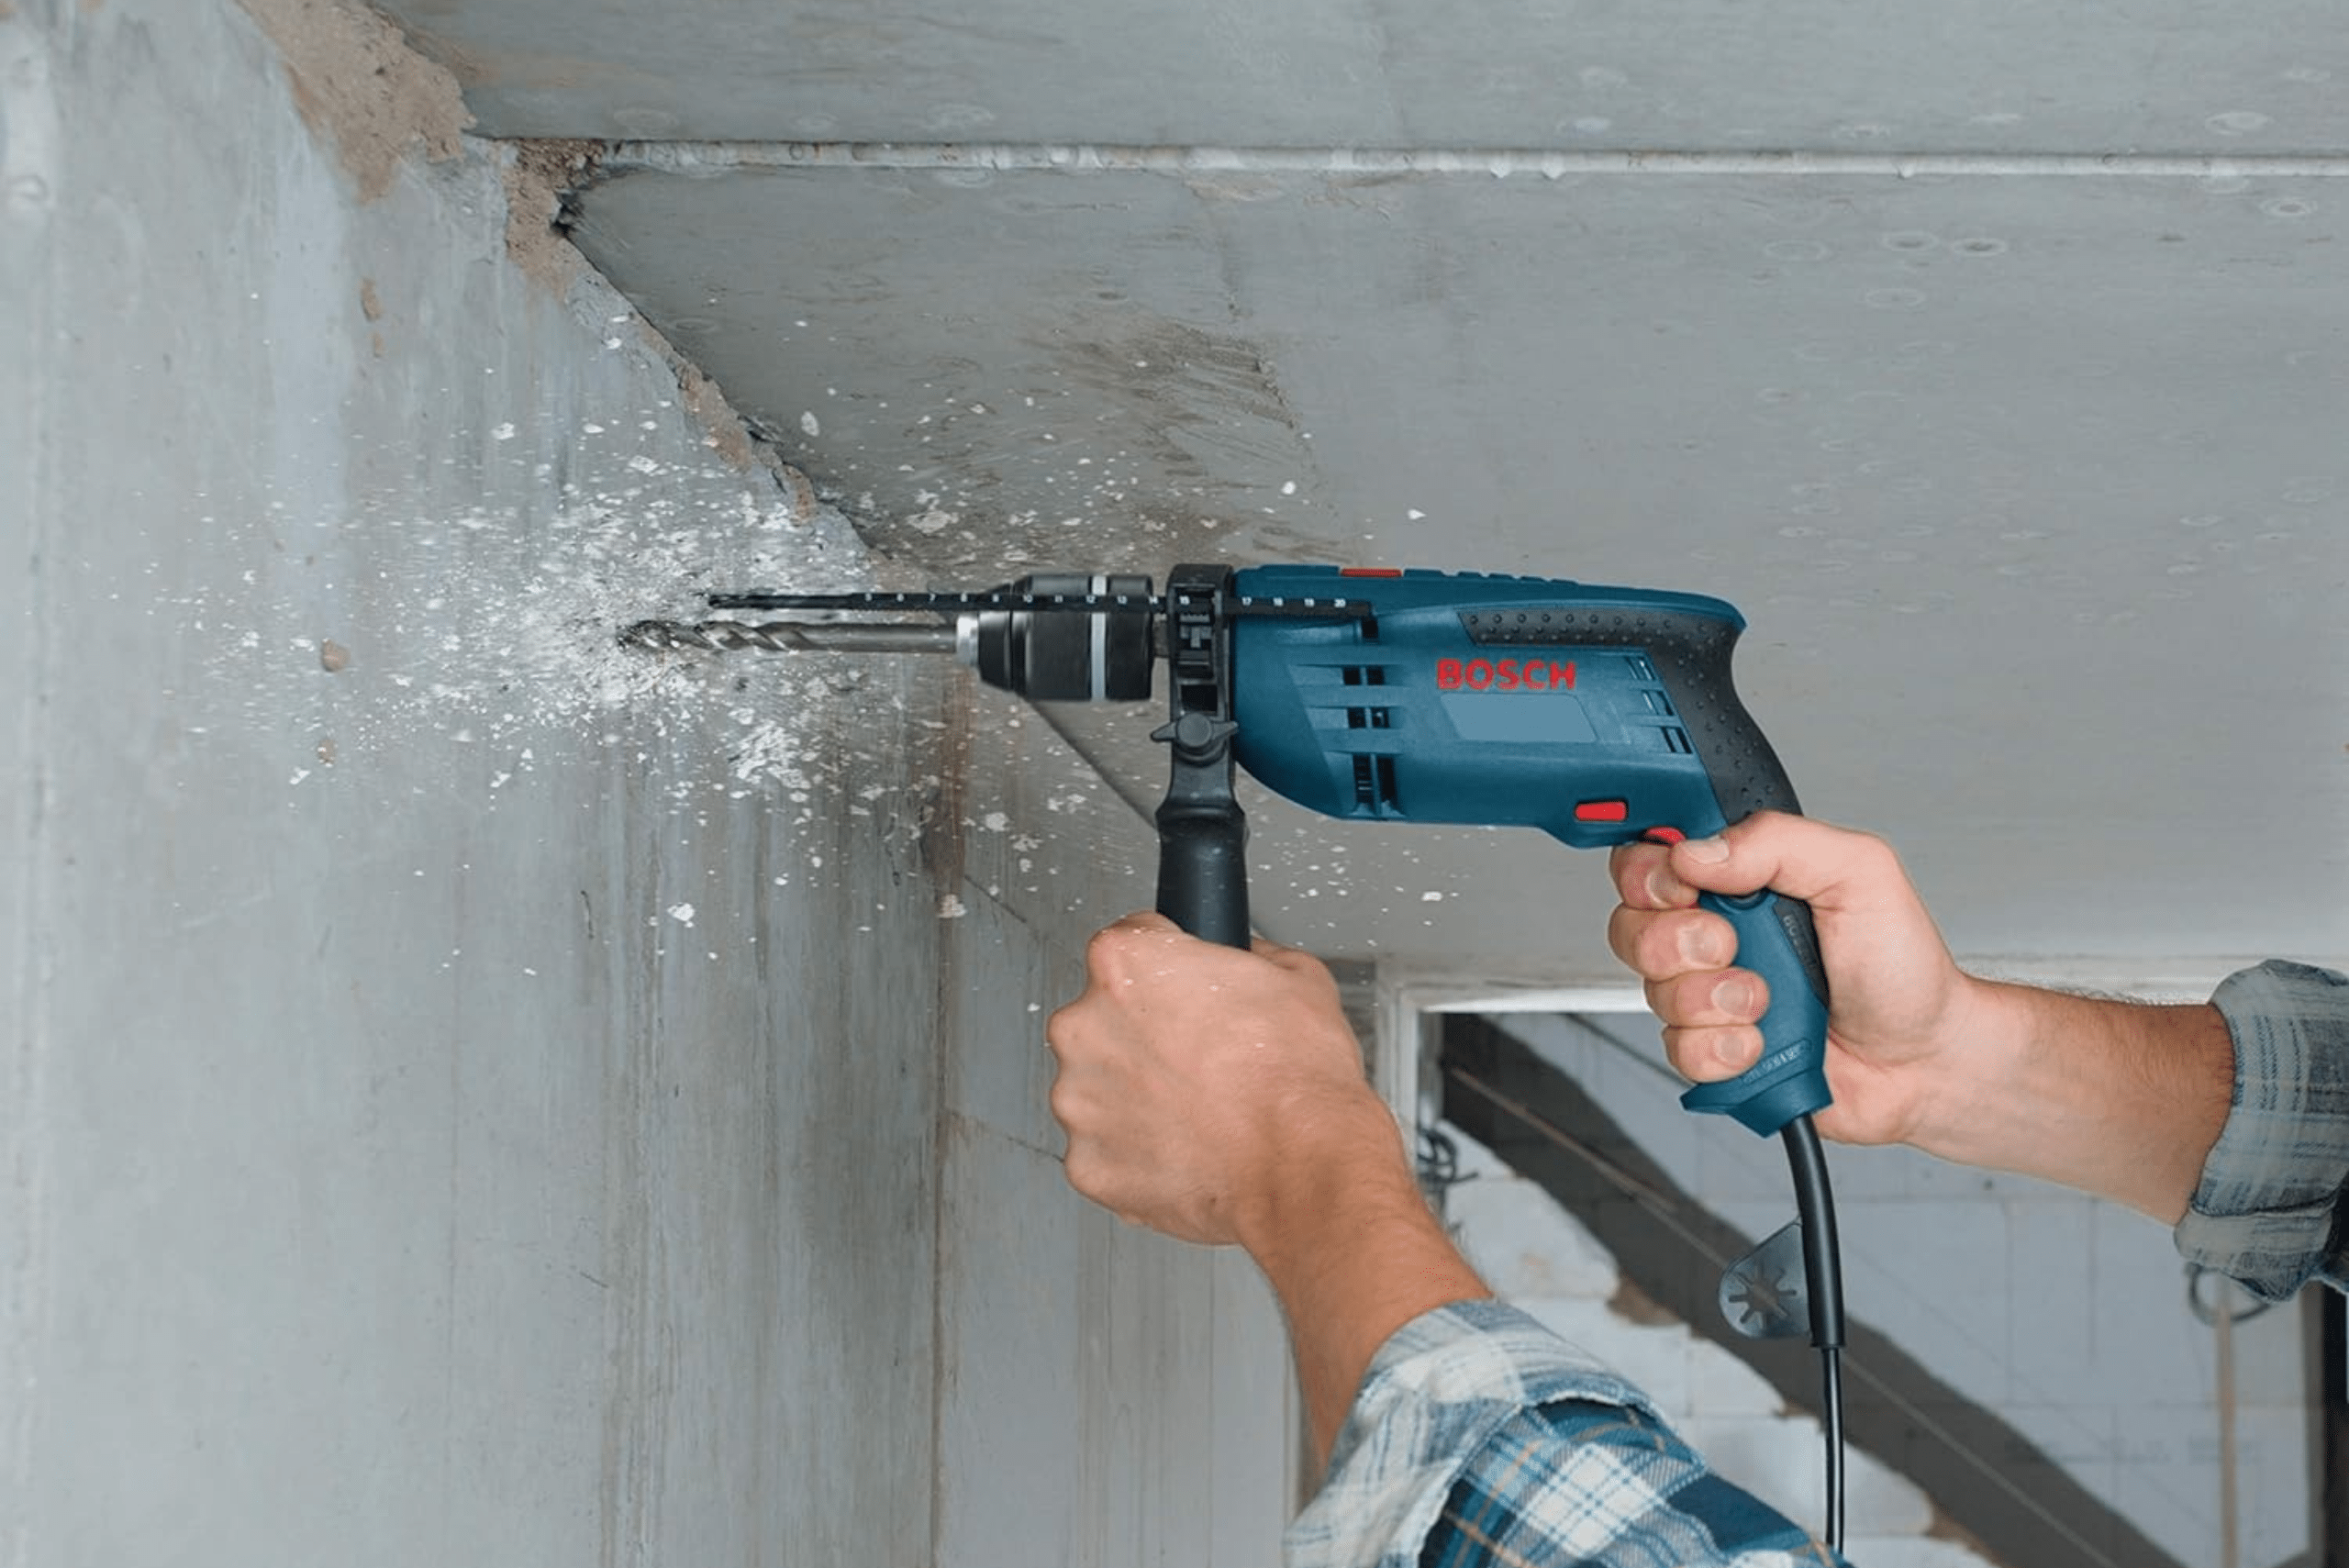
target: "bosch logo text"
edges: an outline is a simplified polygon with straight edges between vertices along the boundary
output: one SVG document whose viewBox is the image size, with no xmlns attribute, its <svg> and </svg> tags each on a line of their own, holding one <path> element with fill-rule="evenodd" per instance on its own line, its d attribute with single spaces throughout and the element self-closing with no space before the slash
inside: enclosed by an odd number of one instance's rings
<svg viewBox="0 0 2349 1568">
<path fill-rule="evenodd" d="M 1562 663 L 1542 659 L 1463 660 L 1447 658 L 1437 661 L 1436 684 L 1441 691 L 1571 691 L 1575 685 L 1575 666 L 1572 661 Z"/>
</svg>

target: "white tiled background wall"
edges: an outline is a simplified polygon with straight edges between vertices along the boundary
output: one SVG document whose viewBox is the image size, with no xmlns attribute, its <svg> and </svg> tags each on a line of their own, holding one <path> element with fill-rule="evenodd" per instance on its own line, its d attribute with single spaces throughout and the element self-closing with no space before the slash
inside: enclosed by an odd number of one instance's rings
<svg viewBox="0 0 2349 1568">
<path fill-rule="evenodd" d="M 1961 1169 L 1905 1150 L 1854 1149 L 1831 1147 L 1850 1310 L 1962 1394 L 1995 1413 L 2087 1489 L 2187 1564 L 2220 1563 L 2221 1481 L 2215 1336 L 2188 1308 L 2184 1266 L 2163 1227 L 2133 1212 L 2031 1180 Z M 1677 1084 L 1657 1071 L 1653 1021 L 1637 1015 L 1570 1020 L 1526 1014 L 1503 1024 L 1572 1077 L 1704 1205 L 1752 1236 L 1766 1235 L 1793 1217 L 1787 1173 L 1778 1143 L 1678 1108 Z M 2288 1562 L 2309 1549 L 2310 1459 L 2300 1308 L 2296 1302 L 2240 1324 L 2234 1331 L 2241 1564 L 2256 1568 Z M 1760 1391 L 1710 1360 L 1694 1378 L 1678 1349 L 1624 1369 L 1652 1384 L 1726 1469 Z M 1858 1510 L 1866 1487 L 1855 1465 L 1854 1538 L 1874 1528 Z M 1473 1183 L 1453 1191 L 1453 1205 L 1479 1205 Z M 1810 1452 L 1788 1485 L 1809 1485 Z"/>
</svg>

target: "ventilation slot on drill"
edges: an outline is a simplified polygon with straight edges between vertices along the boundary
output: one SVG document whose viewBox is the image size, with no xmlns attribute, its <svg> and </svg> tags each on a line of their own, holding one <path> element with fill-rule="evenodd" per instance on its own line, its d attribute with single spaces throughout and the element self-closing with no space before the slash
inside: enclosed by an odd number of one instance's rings
<svg viewBox="0 0 2349 1568">
<path fill-rule="evenodd" d="M 1676 754 L 1694 755 L 1693 745 L 1686 730 L 1677 727 L 1667 727 L 1661 731 L 1667 749 Z"/>
<path fill-rule="evenodd" d="M 1390 755 L 1354 754 L 1353 758 L 1355 801 L 1358 810 L 1368 815 L 1383 815 L 1397 810 L 1397 795 L 1395 759 Z"/>
<path fill-rule="evenodd" d="M 1385 706 L 1349 706 L 1346 711 L 1348 728 L 1354 729 L 1386 729 L 1391 728 L 1391 710 Z M 1382 687 L 1386 684 L 1384 666 L 1348 666 L 1341 669 L 1341 683 L 1348 687 Z"/>
</svg>

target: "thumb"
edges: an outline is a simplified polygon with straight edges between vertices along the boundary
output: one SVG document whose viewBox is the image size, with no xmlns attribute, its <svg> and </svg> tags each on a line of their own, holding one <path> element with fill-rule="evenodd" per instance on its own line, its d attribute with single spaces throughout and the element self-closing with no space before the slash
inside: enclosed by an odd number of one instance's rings
<svg viewBox="0 0 2349 1568">
<path fill-rule="evenodd" d="M 1757 812 L 1712 839 L 1687 840 L 1673 848 L 1671 871 L 1697 890 L 1736 895 L 1769 888 L 1827 911 L 1915 909 L 1919 901 L 1891 846 L 1876 836 L 1788 813 Z"/>
</svg>

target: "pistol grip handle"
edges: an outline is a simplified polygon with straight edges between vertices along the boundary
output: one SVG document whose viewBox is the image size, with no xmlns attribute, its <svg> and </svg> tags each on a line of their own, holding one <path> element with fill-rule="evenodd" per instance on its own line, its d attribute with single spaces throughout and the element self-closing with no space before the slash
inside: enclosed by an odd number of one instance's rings
<svg viewBox="0 0 2349 1568">
<path fill-rule="evenodd" d="M 1690 1111 L 1729 1115 L 1765 1137 L 1831 1103 L 1824 1069 L 1828 1026 L 1827 987 L 1810 910 L 1806 903 L 1765 890 L 1745 896 L 1701 894 L 1698 905 L 1731 920 L 1739 940 L 1736 965 L 1759 974 L 1770 990 L 1768 1008 L 1760 1023 L 1765 1042 L 1758 1062 L 1733 1079 L 1693 1086 L 1682 1095 L 1681 1104 Z"/>
</svg>

